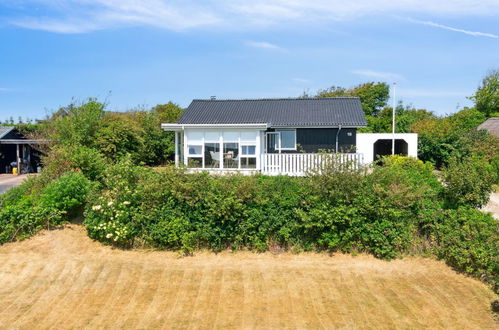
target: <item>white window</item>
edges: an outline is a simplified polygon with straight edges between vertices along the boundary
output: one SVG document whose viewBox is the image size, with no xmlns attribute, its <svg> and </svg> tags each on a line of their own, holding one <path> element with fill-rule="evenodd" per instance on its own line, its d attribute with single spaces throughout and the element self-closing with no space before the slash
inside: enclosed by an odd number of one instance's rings
<svg viewBox="0 0 499 330">
<path fill-rule="evenodd" d="M 256 167 L 256 145 L 241 145 L 241 168 L 244 169 L 255 169 Z"/>
<path fill-rule="evenodd" d="M 296 150 L 296 130 L 292 129 L 294 130 L 276 130 L 280 135 L 280 149 L 283 150 Z"/>
</svg>

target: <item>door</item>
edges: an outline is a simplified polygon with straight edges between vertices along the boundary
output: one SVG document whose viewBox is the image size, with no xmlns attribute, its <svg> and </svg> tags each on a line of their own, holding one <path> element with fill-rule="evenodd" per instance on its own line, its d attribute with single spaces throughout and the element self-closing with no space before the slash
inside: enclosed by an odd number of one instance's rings
<svg viewBox="0 0 499 330">
<path fill-rule="evenodd" d="M 280 133 L 278 132 L 267 132 L 266 135 L 266 152 L 269 153 L 275 153 L 280 152 Z"/>
</svg>

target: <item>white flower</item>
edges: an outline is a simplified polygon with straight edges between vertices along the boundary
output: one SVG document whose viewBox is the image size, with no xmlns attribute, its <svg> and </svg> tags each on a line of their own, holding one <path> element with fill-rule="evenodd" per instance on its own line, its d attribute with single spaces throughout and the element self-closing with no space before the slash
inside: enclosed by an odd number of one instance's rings
<svg viewBox="0 0 499 330">
<path fill-rule="evenodd" d="M 132 203 L 128 201 L 124 201 L 123 204 L 125 205 L 129 205 Z"/>
<path fill-rule="evenodd" d="M 109 201 L 107 205 L 109 206 L 112 206 L 113 204 L 113 202 L 111 201 L 110 202 Z"/>
<path fill-rule="evenodd" d="M 92 207 L 92 210 L 97 211 L 98 211 L 103 207 L 100 205 L 96 205 Z"/>
<path fill-rule="evenodd" d="M 114 234 L 110 233 L 106 235 L 106 239 L 107 237 L 108 239 L 112 237 L 113 235 Z"/>
</svg>

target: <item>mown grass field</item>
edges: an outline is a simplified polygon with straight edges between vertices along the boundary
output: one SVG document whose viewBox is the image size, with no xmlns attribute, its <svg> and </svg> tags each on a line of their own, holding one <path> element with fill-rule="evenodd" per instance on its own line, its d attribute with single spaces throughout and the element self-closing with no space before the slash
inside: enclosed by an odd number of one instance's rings
<svg viewBox="0 0 499 330">
<path fill-rule="evenodd" d="M 418 258 L 410 258 L 387 262 L 364 256 L 301 254 L 257 254 L 245 252 L 216 254 L 210 253 L 199 253 L 192 257 L 181 258 L 171 252 L 122 251 L 103 246 L 88 239 L 82 227 L 74 225 L 61 230 L 44 232 L 25 242 L 7 244 L 0 247 L 0 328 L 252 328 L 402 328 L 497 329 L 499 325 L 490 311 L 490 302 L 496 298 L 491 290 L 480 282 L 456 273 L 439 261 Z"/>
</svg>

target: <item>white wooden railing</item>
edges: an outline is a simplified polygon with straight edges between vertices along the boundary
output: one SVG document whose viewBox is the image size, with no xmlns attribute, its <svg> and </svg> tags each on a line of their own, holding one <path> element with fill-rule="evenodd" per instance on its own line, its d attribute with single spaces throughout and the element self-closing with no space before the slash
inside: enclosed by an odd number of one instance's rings
<svg viewBox="0 0 499 330">
<path fill-rule="evenodd" d="M 363 163 L 363 154 L 353 153 L 322 154 L 312 153 L 292 153 L 294 154 L 284 153 L 279 154 L 273 153 L 262 154 L 261 163 L 261 170 L 263 174 L 274 175 L 278 175 L 305 176 L 309 171 L 319 169 L 330 162 L 333 162 L 340 165 L 343 164 L 357 168 Z"/>
</svg>

